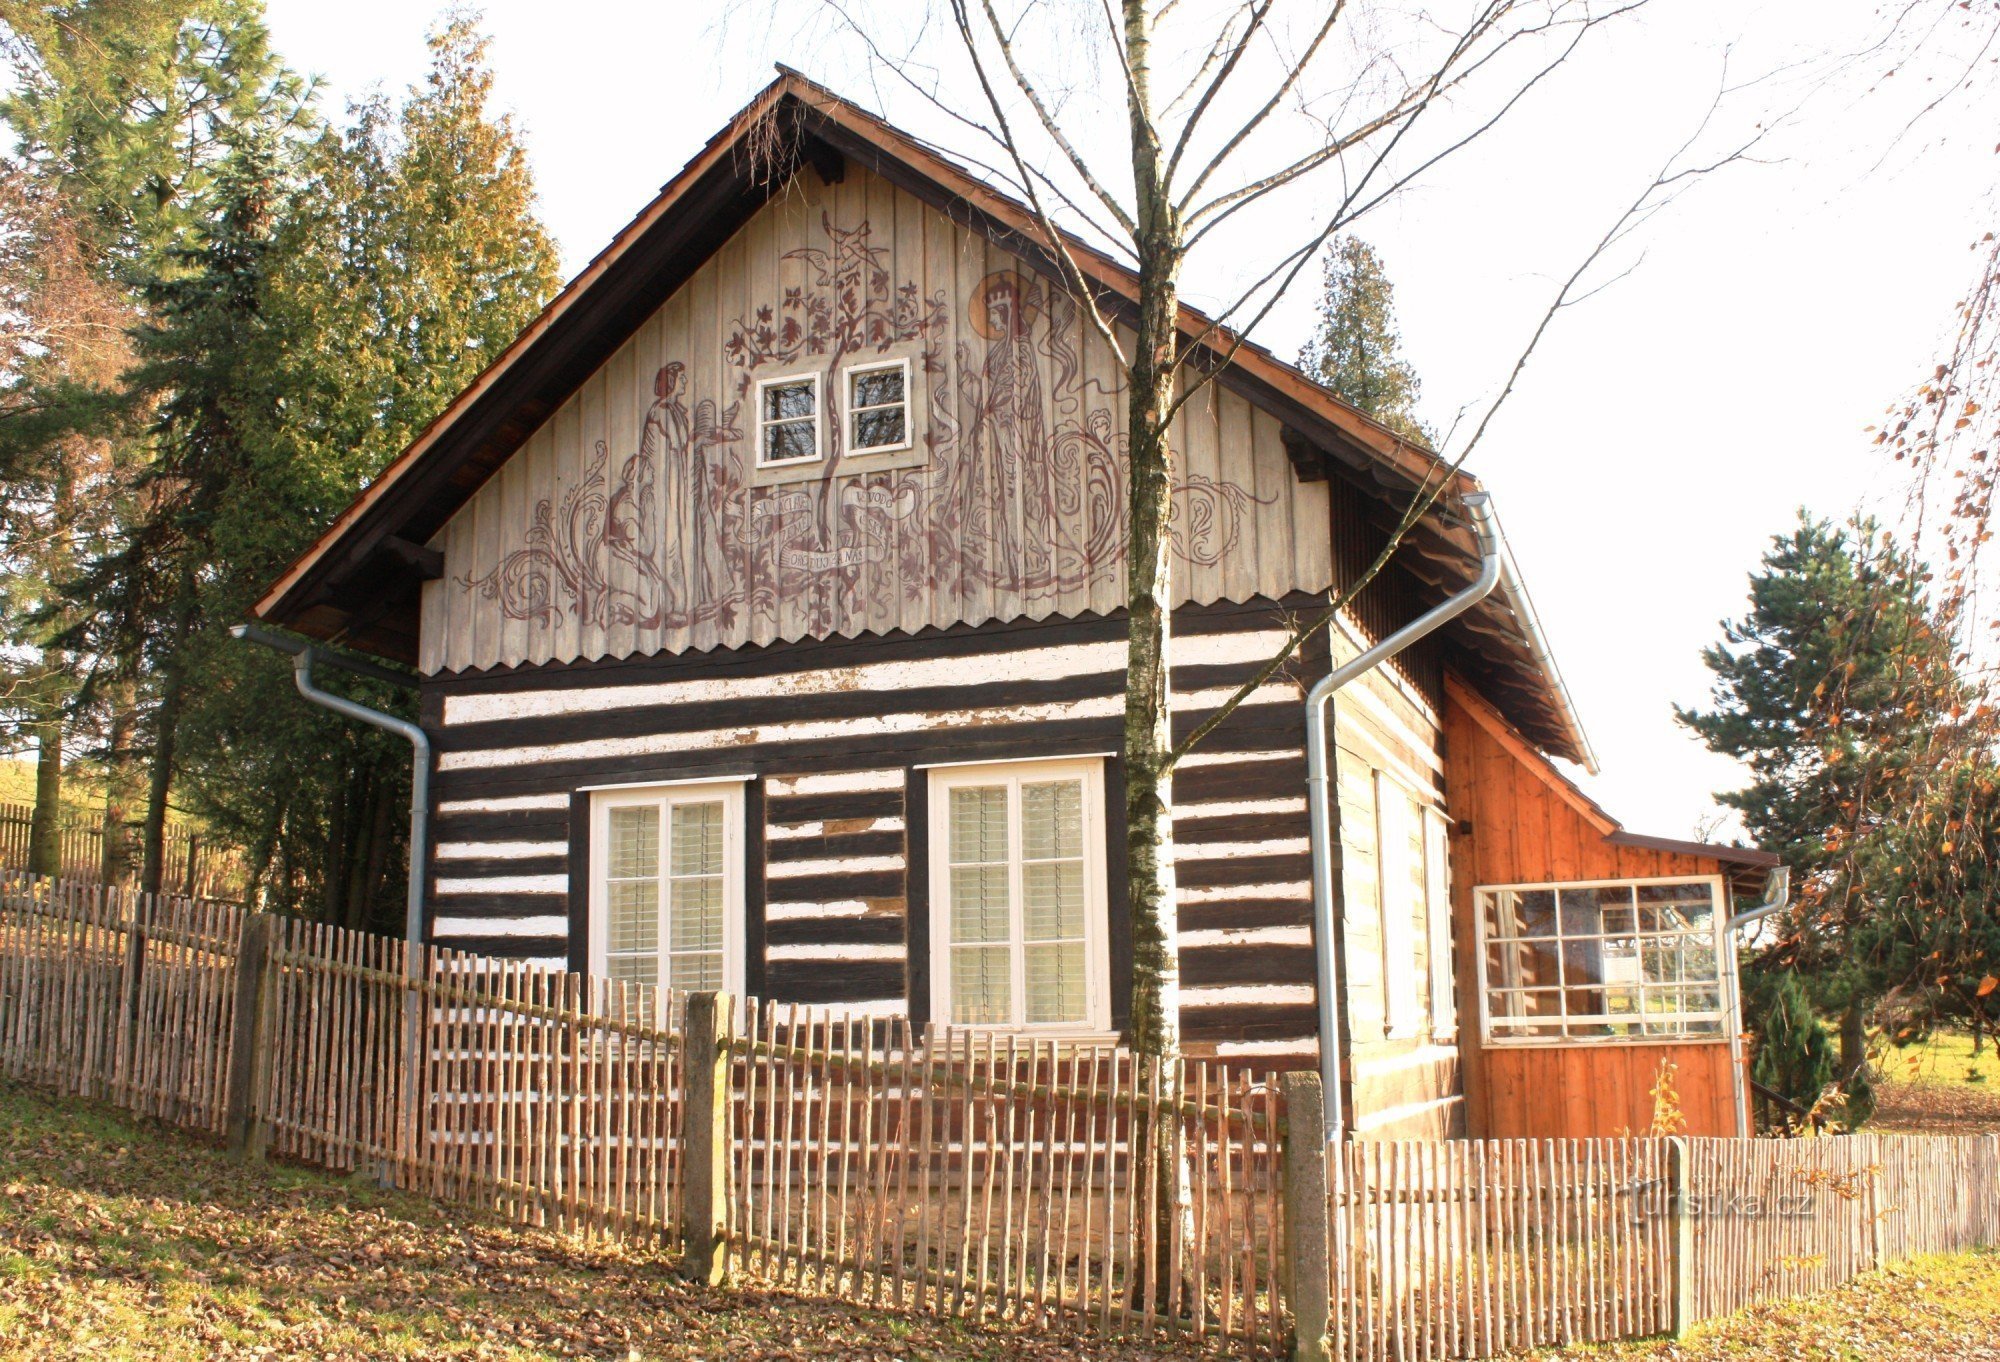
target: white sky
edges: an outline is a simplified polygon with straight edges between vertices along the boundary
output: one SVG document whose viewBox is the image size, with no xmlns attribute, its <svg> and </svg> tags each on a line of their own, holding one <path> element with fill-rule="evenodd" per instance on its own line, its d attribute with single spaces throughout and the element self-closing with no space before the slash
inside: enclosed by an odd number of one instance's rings
<svg viewBox="0 0 2000 1362">
<path fill-rule="evenodd" d="M 1893 134 L 1938 88 L 1916 68 L 1882 82 L 1886 56 L 1840 63 L 1880 29 L 1870 0 L 1658 0 L 1636 21 L 1599 36 L 1477 149 L 1441 168 L 1358 229 L 1381 250 L 1396 286 L 1406 352 L 1425 381 L 1425 414 L 1441 429 L 1463 408 L 1490 400 L 1558 283 L 1709 107 L 1727 56 L 1731 78 L 1783 71 L 1725 104 L 1724 133 L 1805 104 L 1763 151 L 1781 164 L 1737 167 L 1703 183 L 1652 223 L 1606 276 L 1642 257 L 1633 273 L 1559 318 L 1470 467 L 1489 485 L 1604 772 L 1586 784 L 1630 828 L 1688 837 L 1741 773 L 1674 725 L 1670 705 L 1705 701 L 1708 679 L 1697 653 L 1744 604 L 1745 574 L 1800 504 L 1837 516 L 1863 503 L 1891 513 L 1902 504 L 1893 467 L 1874 452 L 1866 428 L 1930 366 L 1974 265 L 1970 246 L 1990 222 L 1994 123 L 1987 98 L 1951 104 L 1892 147 Z M 918 104 L 877 83 L 810 4 L 740 5 L 718 25 L 683 3 L 594 3 L 497 0 L 486 8 L 501 103 L 518 117 L 566 270 L 578 269 L 784 61 L 948 146 L 952 137 Z M 329 111 L 378 82 L 393 93 L 421 74 L 430 10 L 403 0 L 269 0 L 274 44 L 290 63 L 325 78 Z M 1253 233 L 1192 268 L 1191 301 L 1218 297 L 1261 242 Z M 1288 358 L 1306 334 L 1316 270 L 1256 336 Z"/>
</svg>

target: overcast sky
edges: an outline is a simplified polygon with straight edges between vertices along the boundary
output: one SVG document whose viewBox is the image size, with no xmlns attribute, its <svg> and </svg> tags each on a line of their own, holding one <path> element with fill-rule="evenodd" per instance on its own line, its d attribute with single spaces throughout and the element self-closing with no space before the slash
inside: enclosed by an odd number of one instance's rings
<svg viewBox="0 0 2000 1362">
<path fill-rule="evenodd" d="M 1975 263 L 1969 246 L 1989 227 L 1994 166 L 1992 102 L 1983 92 L 1953 100 L 1899 139 L 1894 134 L 1937 93 L 1942 57 L 1888 72 L 1893 54 L 1857 55 L 1882 29 L 1872 0 L 1656 0 L 1641 17 L 1595 36 L 1490 137 L 1364 222 L 1394 278 L 1407 353 L 1424 380 L 1425 415 L 1439 429 L 1491 399 L 1561 279 L 1705 113 L 1721 80 L 1759 80 L 1724 103 L 1708 146 L 1780 114 L 1790 119 L 1758 152 L 1776 164 L 1731 167 L 1685 194 L 1600 272 L 1632 271 L 1558 319 L 1470 466 L 1490 488 L 1604 772 L 1584 784 L 1635 831 L 1686 837 L 1715 812 L 1709 795 L 1740 782 L 1740 772 L 1677 728 L 1670 707 L 1706 697 L 1699 650 L 1743 604 L 1746 572 L 1799 505 L 1841 516 L 1862 503 L 1891 514 L 1901 505 L 1894 469 L 1874 452 L 1867 428 L 1929 368 Z M 488 4 L 500 102 L 518 118 L 567 271 L 581 267 L 784 61 L 950 146 L 954 138 L 915 100 L 879 81 L 813 5 L 735 6 L 721 23 L 690 19 L 690 5 L 567 2 L 556 11 L 544 0 Z M 270 0 L 274 44 L 292 64 L 325 78 L 329 111 L 378 83 L 393 93 L 421 74 L 429 12 L 408 0 Z M 1258 249 L 1242 237 L 1192 269 L 1190 299 L 1212 303 Z M 1257 337 L 1290 358 L 1306 333 L 1314 288 L 1297 288 Z M 1927 51 L 1953 51 L 1948 33 Z"/>
</svg>

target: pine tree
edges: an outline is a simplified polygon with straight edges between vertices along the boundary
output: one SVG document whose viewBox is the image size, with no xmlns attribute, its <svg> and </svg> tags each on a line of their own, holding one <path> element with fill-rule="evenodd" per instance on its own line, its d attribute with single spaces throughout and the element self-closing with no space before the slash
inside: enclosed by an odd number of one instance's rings
<svg viewBox="0 0 2000 1362">
<path fill-rule="evenodd" d="M 1794 873 L 1795 903 L 1756 965 L 1798 971 L 1817 1007 L 1841 1015 L 1840 1072 L 1850 1078 L 1865 1066 L 1867 1013 L 1883 987 L 1868 946 L 1898 865 L 1908 866 L 1905 833 L 1929 793 L 1939 743 L 1964 707 L 1965 689 L 1953 666 L 1949 621 L 1938 618 L 1927 596 L 1927 574 L 1872 519 L 1857 518 L 1840 527 L 1802 512 L 1797 530 L 1774 539 L 1750 585 L 1750 611 L 1702 654 L 1715 679 L 1712 710 L 1676 709 L 1677 717 L 1715 750 L 1743 761 L 1753 777 L 1748 787 L 1716 796 L 1719 802 L 1738 811 L 1756 843 L 1781 855 Z"/>
<path fill-rule="evenodd" d="M 220 624 L 243 618 L 258 591 L 535 315 L 556 284 L 556 250 L 539 221 L 524 152 L 508 119 L 493 115 L 484 41 L 468 18 L 452 16 L 431 36 L 431 70 L 398 106 L 377 96 L 353 108 L 346 129 L 327 129 L 305 150 L 260 265 L 252 400 L 246 401 L 242 475 L 214 510 L 215 573 L 206 610 Z M 357 927 L 400 914 L 393 870 L 402 856 L 410 754 L 400 742 L 305 706 L 293 693 L 288 670 L 259 652 L 223 643 L 204 652 L 202 696 L 187 714 L 182 757 L 189 773 L 187 798 L 217 830 L 244 844 L 266 900 Z M 372 685 L 356 698 L 392 712 L 411 706 L 410 694 Z"/>
<path fill-rule="evenodd" d="M 214 190 L 245 129 L 282 126 L 301 115 L 305 86 L 272 58 L 256 4 L 242 0 L 89 0 L 58 6 L 0 1 L 0 51 L 12 75 L 0 111 L 17 147 L 4 166 L 7 290 L 37 342 L 6 357 L 8 419 L 0 425 L 0 486 L 6 509 L 0 532 L 0 577 L 12 583 L 5 639 L 37 677 L 25 709 L 40 751 L 36 826 L 53 831 L 67 728 L 96 703 L 106 711 L 107 821 L 104 862 L 108 876 L 126 868 L 125 826 L 133 805 L 142 686 L 141 627 L 108 627 L 88 594 L 61 590 L 82 561 L 116 556 L 115 540 L 154 512 L 137 492 L 155 452 L 146 437 L 152 392 L 122 381 L 132 359 L 126 333 L 144 318 L 146 282 L 171 275 L 215 212 Z"/>
<path fill-rule="evenodd" d="M 1400 355 L 1401 338 L 1394 311 L 1394 290 L 1373 247 L 1359 238 L 1344 235 L 1331 243 L 1324 263 L 1322 300 L 1314 334 L 1301 352 L 1300 367 L 1334 394 L 1397 433 L 1427 446 L 1435 443 L 1430 431 L 1415 415 L 1421 384 L 1413 368 Z"/>
</svg>

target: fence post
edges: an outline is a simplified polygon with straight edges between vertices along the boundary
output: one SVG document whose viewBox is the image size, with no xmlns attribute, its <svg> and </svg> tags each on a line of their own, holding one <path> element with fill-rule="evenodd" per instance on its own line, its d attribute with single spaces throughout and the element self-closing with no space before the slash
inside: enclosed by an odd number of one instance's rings
<svg viewBox="0 0 2000 1362">
<path fill-rule="evenodd" d="M 1285 1258 L 1282 1283 L 1293 1317 L 1292 1359 L 1296 1362 L 1319 1362 L 1330 1357 L 1327 1155 L 1322 1086 L 1319 1074 L 1310 1070 L 1284 1073 L 1280 1078 L 1286 1114 L 1282 1144 Z"/>
<path fill-rule="evenodd" d="M 1980 1247 L 2000 1247 L 2000 1133 L 1989 1133 L 1984 1139 L 1987 1157 L 1985 1189 L 1983 1200 L 1986 1206 L 1987 1221 Z"/>
<path fill-rule="evenodd" d="M 1671 1333 L 1674 1338 L 1685 1337 L 1696 1321 L 1695 1300 L 1695 1267 L 1693 1193 L 1689 1143 L 1683 1136 L 1667 1139 L 1668 1187 L 1668 1208 L 1671 1219 Z"/>
<path fill-rule="evenodd" d="M 681 1271 L 686 1278 L 709 1285 L 721 1284 L 727 1277 L 728 1253 L 725 1220 L 730 1133 L 730 1055 L 726 1043 L 725 1023 L 729 1012 L 728 995 L 702 991 L 689 996 L 684 1037 L 684 1084 L 683 1178 L 684 1254 Z"/>
<path fill-rule="evenodd" d="M 273 919 L 263 912 L 249 912 L 244 915 L 236 960 L 232 1037 L 225 1103 L 225 1136 L 230 1154 L 261 1158 L 265 1147 L 254 1116 L 256 1080 L 262 1066 L 264 996 L 269 970 Z"/>
</svg>

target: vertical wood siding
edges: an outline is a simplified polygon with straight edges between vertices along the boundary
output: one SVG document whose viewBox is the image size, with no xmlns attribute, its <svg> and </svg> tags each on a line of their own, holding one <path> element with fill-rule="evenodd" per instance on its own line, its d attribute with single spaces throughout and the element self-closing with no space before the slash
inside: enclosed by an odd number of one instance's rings
<svg viewBox="0 0 2000 1362">
<path fill-rule="evenodd" d="M 445 576 L 425 586 L 420 666 L 427 673 L 918 630 L 930 626 L 1109 613 L 1123 602 L 1125 410 L 1116 358 L 1053 282 L 856 164 L 833 186 L 806 171 L 708 260 L 523 446 L 431 542 L 445 553 Z M 1194 397 L 1176 424 L 1175 542 L 1182 599 L 1204 604 L 1323 590 L 1333 581 L 1326 484 L 1297 481 L 1274 418 L 1215 384 Z M 841 375 L 848 363 L 905 358 L 911 366 L 913 444 L 909 450 L 845 456 L 840 449 Z M 818 373 L 828 458 L 821 465 L 760 469 L 755 455 L 758 380 Z"/>
<path fill-rule="evenodd" d="M 1727 1040 L 1672 1044 L 1482 1047 L 1477 1032 L 1478 972 L 1473 892 L 1478 885 L 1718 874 L 1720 865 L 1711 858 L 1614 845 L 1558 787 L 1559 778 L 1514 755 L 1456 696 L 1448 695 L 1444 714 L 1453 838 L 1453 894 L 1460 995 L 1468 1032 L 1464 1066 L 1472 1134 L 1493 1138 L 1612 1135 L 1622 1129 L 1644 1134 L 1653 1113 L 1649 1094 L 1662 1061 L 1674 1062 L 1688 1134 L 1722 1136 L 1735 1134 L 1734 1075 Z"/>
<path fill-rule="evenodd" d="M 426 681 L 425 720 L 437 746 L 436 847 L 431 866 L 432 938 L 440 945 L 516 958 L 564 961 L 572 951 L 573 824 L 579 786 L 752 773 L 765 813 L 747 835 L 762 850 L 762 918 L 749 923 L 748 951 L 769 998 L 901 1015 L 925 967 L 908 922 L 912 820 L 905 793 L 917 765 L 1117 751 L 1121 742 L 1126 624 L 1121 616 L 1099 616 L 868 639 L 809 641 L 671 657 L 510 669 Z M 1325 668 L 1322 650 L 1262 688 L 1189 758 L 1177 778 L 1183 1019 L 1191 1044 L 1225 1054 L 1312 1056 L 1315 1030 L 1301 683 Z M 1311 603 L 1298 597 L 1177 611 L 1176 728 L 1184 732 L 1220 702 L 1281 644 L 1284 618 Z M 1109 837 L 1114 922 L 1123 916 L 1122 837 Z"/>
</svg>

